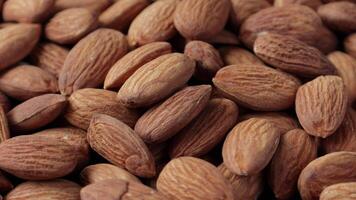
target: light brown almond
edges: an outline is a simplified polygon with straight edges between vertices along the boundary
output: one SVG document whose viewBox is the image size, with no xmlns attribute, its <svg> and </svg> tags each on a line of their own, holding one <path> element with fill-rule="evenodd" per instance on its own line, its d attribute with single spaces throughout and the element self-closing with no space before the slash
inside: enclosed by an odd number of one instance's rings
<svg viewBox="0 0 356 200">
<path fill-rule="evenodd" d="M 1 106 L 0 108 L 0 143 L 5 141 L 6 140 L 10 138 L 10 134 L 7 118 L 6 114 L 3 108 Z"/>
<path fill-rule="evenodd" d="M 237 47 L 224 47 L 219 49 L 220 54 L 226 66 L 229 65 L 248 64 L 253 64 L 257 65 L 259 64 L 263 64 L 263 63 L 257 56 L 245 49 Z"/>
<path fill-rule="evenodd" d="M 109 0 L 74 0 L 76 1 L 70 0 L 55 0 L 54 9 L 55 12 L 58 12 L 66 9 L 73 8 L 81 8 L 79 7 L 85 8 L 89 10 L 94 13 L 100 13 L 105 10 L 109 5 L 110 7 L 111 1 Z"/>
<path fill-rule="evenodd" d="M 355 34 L 351 34 L 344 40 L 344 44 L 345 50 L 347 53 L 355 58 L 356 58 L 356 32 Z"/>
<path fill-rule="evenodd" d="M 348 182 L 346 183 L 341 183 L 329 186 L 325 188 L 322 192 L 320 196 L 320 200 L 327 200 L 350 199 L 350 200 L 355 198 L 356 192 L 356 182 Z"/>
<path fill-rule="evenodd" d="M 291 4 L 298 4 L 307 6 L 313 8 L 315 10 L 321 5 L 323 4 L 321 0 L 274 0 L 274 6 L 279 6 L 277 7 L 285 6 Z"/>
</svg>

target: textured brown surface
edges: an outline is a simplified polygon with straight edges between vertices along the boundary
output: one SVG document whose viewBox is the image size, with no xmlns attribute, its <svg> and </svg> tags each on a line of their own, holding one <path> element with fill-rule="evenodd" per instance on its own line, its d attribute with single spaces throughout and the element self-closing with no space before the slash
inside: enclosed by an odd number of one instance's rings
<svg viewBox="0 0 356 200">
<path fill-rule="evenodd" d="M 245 49 L 237 47 L 222 47 L 224 48 L 220 48 L 219 51 L 225 65 L 229 65 L 248 64 L 263 64 L 263 63 L 257 56 Z"/>
<path fill-rule="evenodd" d="M 291 4 L 298 4 L 307 6 L 313 8 L 314 10 L 318 8 L 321 4 L 322 6 L 322 1 L 320 0 L 274 0 L 274 6 L 285 6 Z"/>
<path fill-rule="evenodd" d="M 230 0 L 232 5 L 232 10 L 230 14 L 230 19 L 236 27 L 237 28 L 251 15 L 263 9 L 270 7 L 272 5 L 266 0 Z"/>
<path fill-rule="evenodd" d="M 1 106 L 0 111 L 0 143 L 5 141 L 6 140 L 10 138 L 10 133 L 8 125 L 7 117 L 5 112 L 3 108 Z"/>
<path fill-rule="evenodd" d="M 344 43 L 345 51 L 349 54 L 355 58 L 356 58 L 356 32 L 355 34 L 351 34 L 345 39 Z"/>
<path fill-rule="evenodd" d="M 55 12 L 71 8 L 75 8 L 82 7 L 87 9 L 94 13 L 99 13 L 104 10 L 110 5 L 111 1 L 109 0 L 74 0 L 76 1 L 70 0 L 55 0 L 54 9 Z"/>
<path fill-rule="evenodd" d="M 320 196 L 320 200 L 332 200 L 349 199 L 351 200 L 355 198 L 356 194 L 356 182 L 351 182 L 347 183 L 341 183 L 329 186 L 324 189 Z"/>
</svg>

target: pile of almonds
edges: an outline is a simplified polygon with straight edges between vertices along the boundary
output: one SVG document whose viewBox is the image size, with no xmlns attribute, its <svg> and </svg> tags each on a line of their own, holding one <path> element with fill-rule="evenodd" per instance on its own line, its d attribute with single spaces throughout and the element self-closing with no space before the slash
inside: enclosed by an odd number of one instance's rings
<svg viewBox="0 0 356 200">
<path fill-rule="evenodd" d="M 356 0 L 123 0 L 0 0 L 2 20 L 0 26 L 0 198 L 6 200 L 265 200 L 271 199 L 290 200 L 356 200 Z"/>
</svg>

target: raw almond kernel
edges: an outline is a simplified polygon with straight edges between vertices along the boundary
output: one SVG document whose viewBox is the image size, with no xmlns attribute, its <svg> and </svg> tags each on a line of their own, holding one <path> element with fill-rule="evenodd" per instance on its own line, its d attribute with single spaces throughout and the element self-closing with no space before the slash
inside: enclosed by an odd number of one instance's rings
<svg viewBox="0 0 356 200">
<path fill-rule="evenodd" d="M 176 34 L 176 30 L 173 23 L 173 15 L 176 7 L 180 0 L 166 0 L 164 1 L 157 1 L 153 3 L 142 11 L 132 22 L 128 31 L 128 40 L 131 47 L 135 47 L 140 46 L 153 42 L 162 41 L 166 41 L 172 38 Z"/>
<path fill-rule="evenodd" d="M 178 133 L 176 137 L 174 137 L 170 146 L 170 155 L 172 158 L 182 156 L 195 156 L 193 157 L 201 156 L 207 153 L 222 140 L 227 133 L 236 123 L 238 115 L 238 108 L 236 104 L 228 99 L 217 98 L 209 101 L 208 105 L 204 109 L 191 123 Z"/>
<path fill-rule="evenodd" d="M 299 88 L 296 97 L 296 111 L 299 121 L 306 132 L 315 136 L 325 138 L 333 134 L 341 124 L 345 116 L 348 104 L 348 98 L 346 89 L 341 78 L 337 76 L 321 76 L 305 84 Z"/>
<path fill-rule="evenodd" d="M 181 35 L 188 39 L 192 39 L 201 40 L 208 39 L 213 37 L 223 30 L 228 18 L 231 6 L 229 0 L 193 0 L 195 1 L 187 0 L 182 0 L 178 5 L 176 11 L 174 15 L 174 24 L 177 29 Z"/>
<path fill-rule="evenodd" d="M 254 45 L 254 51 L 256 55 L 266 63 L 277 68 L 287 72 L 306 77 L 314 77 L 320 75 L 335 74 L 335 68 L 333 64 L 328 60 L 324 54 L 314 47 L 310 46 L 305 43 L 291 37 L 281 35 L 273 33 L 262 33 L 257 36 Z"/>
<path fill-rule="evenodd" d="M 107 115 L 99 114 L 95 114 L 92 119 L 88 131 L 88 141 L 92 149 L 115 165 L 126 169 L 133 174 L 142 177 L 151 177 L 155 175 L 155 163 L 152 155 L 145 144 L 141 139 L 130 127 L 118 120 Z"/>
<path fill-rule="evenodd" d="M 356 181 L 356 152 L 351 152 L 342 151 L 328 154 L 324 156 L 318 158 L 314 160 L 305 167 L 299 177 L 298 184 L 298 188 L 301 196 L 303 200 L 317 200 L 322 190 L 328 186 L 339 183 Z"/>
<path fill-rule="evenodd" d="M 6 140 L 10 138 L 10 132 L 9 130 L 7 118 L 4 110 L 1 106 L 0 108 L 0 143 L 5 141 Z"/>
<path fill-rule="evenodd" d="M 344 40 L 344 44 L 345 50 L 347 53 L 355 58 L 356 58 L 356 32 L 355 34 L 351 34 Z"/>
<path fill-rule="evenodd" d="M 277 111 L 286 109 L 290 107 L 294 104 L 295 97 L 297 90 L 300 85 L 299 80 L 292 76 L 283 72 L 261 65 L 243 64 L 238 65 L 230 65 L 219 70 L 213 80 L 214 85 L 217 87 L 222 94 L 242 105 L 251 109 L 263 111 Z M 262 98 L 265 101 L 261 101 Z"/>
<path fill-rule="evenodd" d="M 356 58 L 354 58 L 345 53 L 338 51 L 336 51 L 328 55 L 328 59 L 333 63 L 336 68 L 338 73 L 342 78 L 347 90 L 349 97 L 349 103 L 352 103 L 356 98 Z"/>
<path fill-rule="evenodd" d="M 176 134 L 193 120 L 204 108 L 208 103 L 210 96 L 212 90 L 210 85 L 200 85 L 198 86 L 189 86 L 179 91 L 169 98 L 160 104 L 157 105 L 148 110 L 137 122 L 135 126 L 135 130 L 146 143 L 157 143 L 162 142 L 170 138 Z"/>
<path fill-rule="evenodd" d="M 214 200 L 218 199 L 225 200 L 233 200 L 233 194 L 232 187 L 215 166 L 203 160 L 191 157 L 181 157 L 172 160 L 165 166 L 162 172 L 161 172 L 157 181 L 157 185 L 158 191 L 163 193 L 168 197 L 175 200 L 186 200 L 184 199 L 198 200 L 202 199 L 209 200 Z"/>
<path fill-rule="evenodd" d="M 356 6 L 354 3 L 343 1 L 345 2 L 335 2 L 326 4 L 319 7 L 317 11 L 323 22 L 329 27 L 337 31 L 348 33 L 352 33 L 356 31 Z"/>
<path fill-rule="evenodd" d="M 13 185 L 8 178 L 4 176 L 2 172 L 0 170 L 0 193 L 6 193 L 12 190 L 13 189 Z"/>
<path fill-rule="evenodd" d="M 325 188 L 322 192 L 320 196 L 320 200 L 327 200 L 348 199 L 352 200 L 351 199 L 355 198 L 356 190 L 356 182 L 349 182 L 345 183 L 341 183 L 332 185 Z"/>
<path fill-rule="evenodd" d="M 118 179 L 133 182 L 141 183 L 141 181 L 136 177 L 124 169 L 121 168 L 114 165 L 108 164 L 103 164 L 105 163 L 101 164 L 90 165 L 83 169 L 80 174 L 80 178 L 83 184 L 87 185 L 90 184 L 96 183 L 102 181 L 113 179 Z"/>
<path fill-rule="evenodd" d="M 268 178 L 269 184 L 274 193 L 275 197 L 278 199 L 291 199 L 297 190 L 297 184 L 299 175 L 304 168 L 313 160 L 317 158 L 318 143 L 316 139 L 308 135 L 304 130 L 300 129 L 294 129 L 282 135 L 278 148 L 273 157 L 269 166 L 268 171 Z"/>
<path fill-rule="evenodd" d="M 70 51 L 66 59 L 62 70 L 59 76 L 59 88 L 62 94 L 69 95 L 79 89 L 89 87 L 96 87 L 103 83 L 107 73 L 114 63 L 124 55 L 125 55 L 128 50 L 128 45 L 125 36 L 120 32 L 108 29 L 101 28 L 93 32 L 78 42 Z"/>
<path fill-rule="evenodd" d="M 263 62 L 256 56 L 252 53 L 242 48 L 234 47 L 222 47 L 224 48 L 220 48 L 219 51 L 225 65 L 229 65 L 246 64 L 262 64 L 263 66 Z"/>
<path fill-rule="evenodd" d="M 274 123 L 264 119 L 254 118 L 238 123 L 228 135 L 223 146 L 222 152 L 224 163 L 229 170 L 238 175 L 244 176 L 257 174 L 265 168 L 272 158 L 278 146 L 280 139 L 281 131 Z"/>
<path fill-rule="evenodd" d="M 30 24 L 15 24 L 17 25 L 12 25 L 8 27 L 0 29 L 0 71 L 18 62 L 27 56 L 35 46 L 40 38 L 41 30 L 40 25 Z"/>
<path fill-rule="evenodd" d="M 42 200 L 46 199 L 57 200 L 79 200 L 79 196 L 81 187 L 77 184 L 73 182 L 67 180 L 61 179 L 56 179 L 48 181 L 30 181 L 22 183 L 15 187 L 11 192 L 6 195 L 6 200 L 18 200 L 22 199 L 31 200 Z"/>
<path fill-rule="evenodd" d="M 223 164 L 220 164 L 218 168 L 219 170 L 224 176 L 231 184 L 233 188 L 234 195 L 234 199 L 237 200 L 241 200 L 245 199 L 254 200 L 258 199 L 258 198 L 263 191 L 264 187 L 264 183 L 263 179 L 262 174 L 259 174 L 251 176 L 239 176 L 233 173 Z"/>
<path fill-rule="evenodd" d="M 250 15 L 251 15 L 263 9 L 270 7 L 271 5 L 268 1 L 264 0 L 231 0 L 232 6 L 232 10 L 230 14 L 230 19 L 237 30 L 246 18 L 247 19 Z"/>
<path fill-rule="evenodd" d="M 133 20 L 143 9 L 149 5 L 149 4 L 148 0 L 121 0 L 116 2 L 111 6 L 103 12 L 100 14 L 99 19 L 100 26 L 115 29 L 122 31 L 126 31 Z"/>
<path fill-rule="evenodd" d="M 37 45 L 35 49 L 31 52 L 30 56 L 31 64 L 32 64 L 39 67 L 48 72 L 49 72 L 57 77 L 58 77 L 69 51 L 65 48 L 61 46 L 57 45 L 53 43 L 45 42 L 47 43 L 41 43 Z"/>
<path fill-rule="evenodd" d="M 3 13 L 2 11 L 4 21 L 14 21 L 22 23 L 37 23 L 45 21 L 50 14 L 54 5 L 55 0 L 25 0 L 27 1 L 19 0 L 6 0 L 3 6 Z"/>
<path fill-rule="evenodd" d="M 58 13 L 53 17 L 49 21 L 46 25 L 45 30 L 45 34 L 48 39 L 54 42 L 61 44 L 74 44 L 76 43 L 85 36 L 97 27 L 98 23 L 97 18 L 88 10 L 84 8 L 70 8 L 72 9 L 67 9 Z"/>
<path fill-rule="evenodd" d="M 201 41 L 190 41 L 185 47 L 184 54 L 186 55 L 193 60 L 195 60 L 197 64 L 196 66 L 195 75 L 197 79 L 205 81 L 210 81 L 211 79 L 215 74 L 224 64 L 221 58 L 219 53 L 213 46 L 208 43 Z"/>
<path fill-rule="evenodd" d="M 76 151 L 74 147 L 63 140 L 45 137 L 37 135 L 27 135 L 25 136 L 17 136 L 5 141 L 0 144 L 0 168 L 5 171 L 23 179 L 30 180 L 48 180 L 67 175 L 73 170 L 77 163 Z"/>
<path fill-rule="evenodd" d="M 7 114 L 8 121 L 11 128 L 11 130 L 18 132 L 21 131 L 27 131 L 36 129 L 44 126 L 48 124 L 58 117 L 62 113 L 67 103 L 66 98 L 60 95 L 54 94 L 47 94 L 39 96 L 30 99 L 20 104 L 15 107 L 9 112 Z"/>
<path fill-rule="evenodd" d="M 118 93 L 118 100 L 126 106 L 131 107 L 143 107 L 152 105 L 167 97 L 183 86 L 190 78 L 194 72 L 195 66 L 195 62 L 183 54 L 177 53 L 173 53 L 161 56 L 147 63 L 137 70 L 122 86 Z"/>
<path fill-rule="evenodd" d="M 115 200 L 119 199 L 130 200 L 144 199 L 151 200 L 161 200 L 168 199 L 164 195 L 151 188 L 144 185 L 140 183 L 130 181 L 126 181 L 117 179 L 107 180 L 88 185 L 81 190 L 80 195 L 81 200 Z"/>
<path fill-rule="evenodd" d="M 104 84 L 104 89 L 119 89 L 132 74 L 141 67 L 145 64 L 151 61 L 156 58 L 165 54 L 171 53 L 171 47 L 170 43 L 164 42 L 154 42 L 149 44 L 148 44 L 138 48 L 130 52 L 116 62 L 113 66 L 109 71 L 106 77 Z"/>
<path fill-rule="evenodd" d="M 49 73 L 38 67 L 30 65 L 20 65 L 6 71 L 0 75 L 0 90 L 10 97 L 23 101 L 41 95 L 49 93 L 58 93 L 58 84 L 57 80 L 55 76 Z"/>
<path fill-rule="evenodd" d="M 340 126 L 334 134 L 322 140 L 322 148 L 325 153 L 328 153 L 340 151 L 349 151 L 356 152 L 356 112 L 351 108 L 349 108 L 344 119 L 343 120 L 342 124 Z"/>
<path fill-rule="evenodd" d="M 99 13 L 100 13 L 108 7 L 111 3 L 111 1 L 109 0 L 74 0 L 76 1 L 70 0 L 55 0 L 54 9 L 55 12 L 58 12 L 67 9 L 72 8 L 76 8 L 80 7 L 85 8 L 96 14 Z"/>
<path fill-rule="evenodd" d="M 292 4 L 298 4 L 307 6 L 313 8 L 315 11 L 320 5 L 324 4 L 320 1 L 322 0 L 275 0 L 274 2 L 274 6 L 278 6 L 278 7 L 287 5 Z"/>
<path fill-rule="evenodd" d="M 135 127 L 134 126 L 136 122 L 139 117 L 139 113 L 135 110 L 127 108 L 120 104 L 116 99 L 116 93 L 114 92 L 101 89 L 95 89 L 87 88 L 78 90 L 71 95 L 68 100 L 68 106 L 64 114 L 64 116 L 68 122 L 77 127 L 86 130 L 89 126 L 93 114 L 98 113 L 105 114 L 111 116 L 120 120 L 131 127 Z"/>
</svg>

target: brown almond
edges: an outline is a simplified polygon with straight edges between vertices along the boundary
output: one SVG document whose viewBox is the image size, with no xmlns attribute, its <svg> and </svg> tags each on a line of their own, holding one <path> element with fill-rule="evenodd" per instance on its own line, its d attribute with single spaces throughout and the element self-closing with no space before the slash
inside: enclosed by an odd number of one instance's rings
<svg viewBox="0 0 356 200">
<path fill-rule="evenodd" d="M 159 192 L 161 192 L 171 199 L 183 200 L 185 199 L 198 200 L 202 199 L 209 200 L 214 200 L 218 199 L 225 200 L 234 200 L 232 187 L 215 166 L 201 159 L 190 157 L 181 157 L 172 160 L 165 166 L 162 172 L 161 172 L 157 181 L 157 187 Z"/>
<path fill-rule="evenodd" d="M 152 105 L 167 97 L 183 86 L 190 78 L 193 75 L 195 67 L 195 62 L 183 54 L 177 53 L 173 53 L 161 56 L 147 63 L 137 70 L 132 76 L 128 78 L 119 91 L 117 97 L 120 102 L 129 107 L 143 107 Z"/>
<path fill-rule="evenodd" d="M 110 6 L 111 2 L 110 0 L 74 0 L 76 1 L 70 0 L 55 0 L 54 9 L 55 12 L 58 12 L 66 9 L 73 8 L 85 8 L 92 12 L 96 14 L 99 13 L 100 13 Z"/>
<path fill-rule="evenodd" d="M 92 119 L 88 131 L 88 141 L 92 149 L 115 165 L 126 169 L 133 174 L 142 177 L 151 177 L 155 175 L 155 163 L 152 155 L 145 144 L 141 139 L 130 127 L 118 120 L 107 115 L 99 114 L 95 114 Z"/>
<path fill-rule="evenodd" d="M 4 21 L 14 21 L 22 23 L 39 23 L 45 21 L 50 14 L 54 5 L 55 0 L 24 0 L 26 1 L 20 0 L 6 0 L 3 6 L 3 11 L 2 13 Z"/>
<path fill-rule="evenodd" d="M 295 4 L 304 5 L 314 9 L 315 10 L 321 5 L 323 4 L 321 0 L 274 0 L 274 6 L 279 6 L 277 7 L 285 6 L 291 4 Z"/>
<path fill-rule="evenodd" d="M 245 49 L 237 47 L 224 47 L 219 49 L 220 54 L 226 66 L 229 65 L 248 64 L 256 64 L 254 65 L 262 64 L 263 66 L 263 63 L 257 56 Z"/>
<path fill-rule="evenodd" d="M 8 121 L 11 128 L 11 130 L 18 132 L 21 131 L 27 131 L 36 129 L 44 126 L 48 124 L 57 118 L 61 114 L 65 107 L 67 103 L 66 98 L 60 95 L 54 94 L 46 94 L 44 95 L 38 96 L 30 99 L 20 104 L 15 107 L 9 112 L 7 114 Z"/>
<path fill-rule="evenodd" d="M 236 34 L 227 30 L 222 30 L 222 31 L 217 34 L 217 35 L 212 38 L 210 38 L 207 40 L 206 40 L 208 43 L 215 44 L 235 45 L 240 45 L 240 42 Z"/>
<path fill-rule="evenodd" d="M 278 146 L 280 140 L 281 130 L 271 122 L 264 119 L 254 118 L 241 122 L 234 127 L 228 135 L 223 146 L 222 152 L 224 163 L 229 170 L 238 175 L 244 176 L 257 174 L 265 168 L 272 158 Z"/>
<path fill-rule="evenodd" d="M 324 156 L 318 158 L 314 160 L 305 167 L 301 173 L 298 182 L 298 188 L 301 196 L 303 200 L 318 200 L 322 190 L 328 186 L 339 183 L 356 181 L 356 152 L 348 152 L 342 151 L 328 154 Z"/>
<path fill-rule="evenodd" d="M 347 37 L 346 38 L 344 41 L 344 46 L 345 50 L 347 53 L 355 58 L 356 58 L 356 32 L 355 34 L 351 34 Z"/>
<path fill-rule="evenodd" d="M 12 190 L 14 186 L 13 185 L 8 178 L 4 176 L 4 175 L 0 170 L 0 193 L 6 193 Z"/>
<path fill-rule="evenodd" d="M 139 113 L 135 110 L 129 109 L 125 107 L 116 100 L 116 93 L 114 92 L 101 89 L 95 89 L 87 88 L 78 90 L 71 95 L 68 100 L 68 106 L 64 114 L 64 116 L 68 122 L 77 127 L 85 130 L 89 127 L 90 121 L 92 117 L 95 113 L 105 114 L 111 116 L 120 120 L 131 127 L 135 127 L 134 126 L 136 122 L 139 117 Z"/>
<path fill-rule="evenodd" d="M 236 104 L 228 99 L 217 98 L 209 101 L 206 107 L 193 121 L 176 135 L 172 140 L 169 153 L 171 158 L 182 156 L 191 156 L 196 157 L 201 156 L 207 153 L 219 143 L 223 140 L 228 131 L 236 124 L 237 119 L 239 110 Z"/>
<path fill-rule="evenodd" d="M 37 135 L 28 135 L 24 136 L 17 136 L 5 141 L 0 144 L 0 168 L 5 171 L 23 179 L 30 180 L 48 180 L 67 175 L 73 170 L 77 163 L 76 149 L 71 145 L 64 141 L 59 139 L 50 138 Z"/>
<path fill-rule="evenodd" d="M 146 143 L 157 143 L 162 142 L 168 139 L 176 134 L 193 120 L 204 108 L 207 104 L 209 100 L 211 92 L 211 85 L 200 85 L 198 86 L 189 86 L 179 91 L 165 101 L 153 107 L 146 112 L 137 122 L 135 126 L 135 130 Z"/>
<path fill-rule="evenodd" d="M 0 108 L 1 106 L 6 114 L 11 108 L 11 103 L 7 96 L 1 92 L 0 93 Z"/>
<path fill-rule="evenodd" d="M 30 65 L 20 65 L 6 71 L 0 75 L 0 90 L 10 97 L 23 101 L 41 95 L 49 93 L 58 93 L 58 84 L 57 80 L 55 76 L 49 73 L 38 67 Z"/>
<path fill-rule="evenodd" d="M 254 45 L 254 51 L 257 56 L 266 63 L 272 66 L 287 72 L 301 76 L 308 77 L 315 77 L 321 75 L 335 74 L 335 68 L 333 64 L 326 58 L 326 56 L 316 48 L 310 46 L 305 43 L 291 37 L 281 35 L 273 33 L 262 33 L 257 36 Z"/>
<path fill-rule="evenodd" d="M 89 87 L 96 87 L 103 83 L 107 73 L 114 63 L 123 56 L 129 50 L 125 36 L 121 33 L 114 30 L 101 28 L 93 32 L 78 42 L 70 51 L 66 59 L 62 70 L 59 76 L 59 88 L 62 94 L 69 95 L 79 89 Z"/>
<path fill-rule="evenodd" d="M 286 109 L 290 107 L 294 104 L 295 97 L 297 90 L 300 85 L 299 80 L 292 76 L 283 72 L 265 66 L 248 64 L 241 64 L 239 65 L 230 65 L 219 70 L 213 80 L 214 84 L 223 95 L 234 100 L 235 101 L 240 104 L 251 109 L 263 111 L 277 111 Z M 265 101 L 261 101 L 262 98 Z"/>
<path fill-rule="evenodd" d="M 171 53 L 171 47 L 170 43 L 164 42 L 153 42 L 138 48 L 130 52 L 116 62 L 109 71 L 106 77 L 104 84 L 104 89 L 119 89 L 134 72 L 147 63 L 162 55 L 166 54 Z"/>
<path fill-rule="evenodd" d="M 296 111 L 299 121 L 306 132 L 315 136 L 325 138 L 333 134 L 341 124 L 345 116 L 348 104 L 348 98 L 346 89 L 341 78 L 337 76 L 321 76 L 305 84 L 299 88 L 296 97 Z"/>
<path fill-rule="evenodd" d="M 232 9 L 230 13 L 230 19 L 236 29 L 251 15 L 263 9 L 270 7 L 272 5 L 266 0 L 231 0 L 232 5 Z"/>
<path fill-rule="evenodd" d="M 355 198 L 356 190 L 356 182 L 348 182 L 346 183 L 341 183 L 332 185 L 325 188 L 322 192 L 320 196 L 320 200 L 328 200 L 347 199 L 351 199 Z"/>
<path fill-rule="evenodd" d="M 1 106 L 0 108 L 0 143 L 5 141 L 6 140 L 10 138 L 10 134 L 7 118 L 6 114 L 3 108 Z"/>
<path fill-rule="evenodd" d="M 74 44 L 84 37 L 96 28 L 98 24 L 97 18 L 88 10 L 84 8 L 70 8 L 72 9 L 67 9 L 58 13 L 51 18 L 45 27 L 45 36 L 50 40 L 57 43 L 62 44 Z"/>
<path fill-rule="evenodd" d="M 30 24 L 17 24 L 1 29 L 0 30 L 0 71 L 18 62 L 27 56 L 35 46 L 40 38 L 41 30 L 40 25 Z"/>
<path fill-rule="evenodd" d="M 166 41 L 172 38 L 176 34 L 176 30 L 173 23 L 173 15 L 176 7 L 180 0 L 166 0 L 164 1 L 157 1 L 153 3 L 144 9 L 132 22 L 128 31 L 128 40 L 131 47 L 135 47 L 140 46 L 153 42 L 162 41 Z"/>
</svg>

